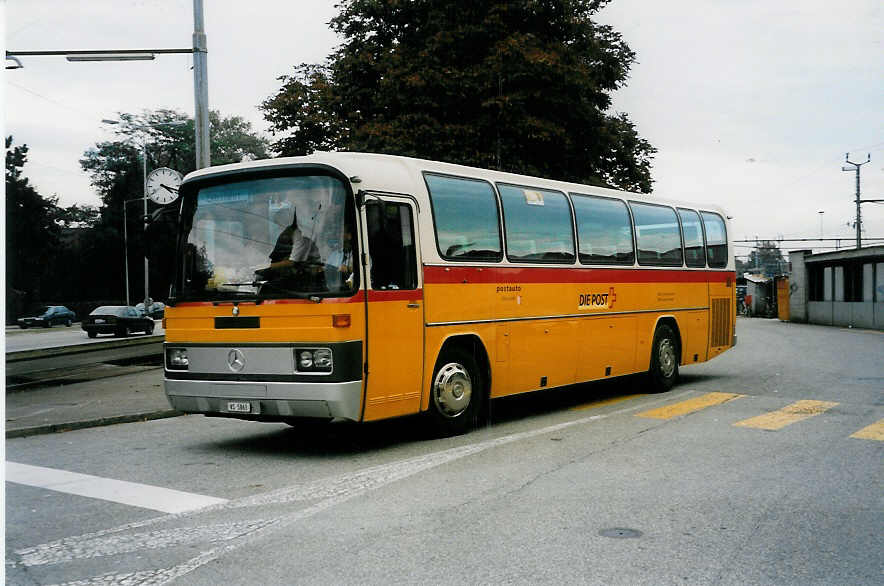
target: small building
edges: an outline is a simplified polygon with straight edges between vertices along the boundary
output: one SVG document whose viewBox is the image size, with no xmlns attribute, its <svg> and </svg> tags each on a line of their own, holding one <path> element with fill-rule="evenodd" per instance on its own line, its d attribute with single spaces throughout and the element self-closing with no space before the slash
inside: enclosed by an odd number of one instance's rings
<svg viewBox="0 0 884 586">
<path fill-rule="evenodd" d="M 768 316 L 775 312 L 775 300 L 772 287 L 773 281 L 771 278 L 760 275 L 755 275 L 746 273 L 744 276 L 746 283 L 746 303 L 751 316 Z"/>
<path fill-rule="evenodd" d="M 807 250 L 789 251 L 792 269 L 789 300 L 790 312 L 790 321 L 884 330 L 884 246 L 874 246 L 864 248 L 814 254 Z"/>
</svg>

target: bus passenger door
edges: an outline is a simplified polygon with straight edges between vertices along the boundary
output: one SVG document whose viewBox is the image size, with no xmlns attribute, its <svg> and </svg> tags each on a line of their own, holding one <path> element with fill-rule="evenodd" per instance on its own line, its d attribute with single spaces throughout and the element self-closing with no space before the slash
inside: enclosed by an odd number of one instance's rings
<svg viewBox="0 0 884 586">
<path fill-rule="evenodd" d="M 414 202 L 406 197 L 368 195 L 362 211 L 362 221 L 367 252 L 368 286 L 366 290 L 366 357 L 368 368 L 366 383 L 363 420 L 373 420 L 419 412 L 420 407 L 423 367 L 424 339 L 423 335 L 424 307 L 419 258 L 420 254 L 416 228 L 416 211 Z"/>
</svg>

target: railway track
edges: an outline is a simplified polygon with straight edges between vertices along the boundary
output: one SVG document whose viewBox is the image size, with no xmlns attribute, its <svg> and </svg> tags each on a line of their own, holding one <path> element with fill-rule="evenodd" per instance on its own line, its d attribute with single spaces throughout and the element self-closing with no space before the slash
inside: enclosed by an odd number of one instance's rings
<svg viewBox="0 0 884 586">
<path fill-rule="evenodd" d="M 93 343 L 11 352 L 6 352 L 6 392 L 13 392 L 51 384 L 68 383 L 120 375 L 162 365 L 162 348 L 164 337 L 160 335 Z"/>
</svg>

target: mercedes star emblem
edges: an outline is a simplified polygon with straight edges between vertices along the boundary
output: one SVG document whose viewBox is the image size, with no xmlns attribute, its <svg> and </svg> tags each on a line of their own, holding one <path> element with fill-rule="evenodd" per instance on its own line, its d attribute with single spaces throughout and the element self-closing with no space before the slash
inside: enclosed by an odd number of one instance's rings
<svg viewBox="0 0 884 586">
<path fill-rule="evenodd" d="M 240 372 L 244 368 L 245 364 L 245 358 L 242 352 L 238 349 L 232 349 L 228 352 L 227 359 L 228 366 L 232 372 Z"/>
</svg>

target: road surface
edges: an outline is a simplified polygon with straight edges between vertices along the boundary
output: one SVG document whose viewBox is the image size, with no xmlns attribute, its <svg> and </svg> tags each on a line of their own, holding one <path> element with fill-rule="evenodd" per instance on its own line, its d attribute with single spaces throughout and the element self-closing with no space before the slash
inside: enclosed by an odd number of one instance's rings
<svg viewBox="0 0 884 586">
<path fill-rule="evenodd" d="M 192 416 L 7 440 L 6 580 L 12 584 L 452 584 L 503 583 L 526 584 L 882 584 L 884 577 L 884 333 L 739 319 L 740 345 L 709 363 L 682 369 L 682 382 L 667 394 L 646 395 L 644 385 L 620 380 L 494 402 L 491 425 L 466 436 L 427 440 L 421 419 L 411 418 L 366 425 L 333 424 L 320 430 Z"/>
</svg>

